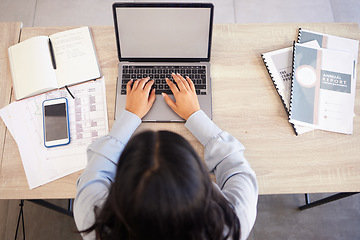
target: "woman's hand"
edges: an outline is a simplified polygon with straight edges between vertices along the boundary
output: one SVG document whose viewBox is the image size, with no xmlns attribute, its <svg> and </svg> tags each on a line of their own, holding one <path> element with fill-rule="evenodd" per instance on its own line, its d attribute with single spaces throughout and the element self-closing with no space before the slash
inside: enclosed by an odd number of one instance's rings
<svg viewBox="0 0 360 240">
<path fill-rule="evenodd" d="M 131 86 L 134 80 L 130 80 L 127 84 L 126 91 L 127 91 L 126 102 L 125 110 L 126 110 L 135 114 L 140 118 L 142 119 L 148 112 L 151 108 L 155 100 L 155 90 L 154 88 L 151 92 L 151 88 L 154 83 L 153 79 L 149 81 L 150 78 L 146 77 L 148 78 L 139 79 L 135 81 L 132 87 Z"/>
<path fill-rule="evenodd" d="M 173 82 L 168 79 L 166 81 L 175 97 L 175 103 L 167 94 L 163 93 L 162 94 L 166 102 L 172 109 L 176 113 L 182 118 L 186 120 L 196 111 L 200 110 L 200 107 L 196 93 L 194 84 L 190 78 L 186 76 L 186 80 L 179 74 L 172 74 L 172 75 L 177 85 L 177 87 Z"/>
</svg>

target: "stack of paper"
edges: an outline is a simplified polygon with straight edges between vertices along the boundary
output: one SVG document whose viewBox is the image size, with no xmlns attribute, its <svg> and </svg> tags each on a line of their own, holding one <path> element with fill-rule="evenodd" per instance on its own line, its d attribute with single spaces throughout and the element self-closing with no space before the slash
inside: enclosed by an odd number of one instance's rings
<svg viewBox="0 0 360 240">
<path fill-rule="evenodd" d="M 75 172 L 81 170 L 85 167 L 87 162 L 86 155 L 86 149 L 91 142 L 108 133 L 108 124 L 106 100 L 105 85 L 105 80 L 102 78 L 96 81 L 92 81 L 68 88 L 75 98 L 71 98 L 67 90 L 63 89 L 50 92 L 20 101 L 14 102 L 0 110 L 0 115 L 12 135 L 18 146 L 24 168 L 30 189 L 34 188 Z M 71 142 L 67 145 L 50 148 L 44 147 L 42 107 L 42 102 L 47 99 L 59 98 L 60 97 L 67 97 L 68 103 Z"/>
<path fill-rule="evenodd" d="M 304 133 L 314 129 L 319 129 L 347 134 L 351 134 L 353 130 L 354 104 L 355 100 L 356 78 L 356 71 L 359 41 L 315 32 L 299 29 L 298 43 L 294 43 L 294 47 L 287 48 L 262 54 L 262 57 L 275 86 L 289 116 L 289 120 L 292 124 L 296 134 Z"/>
</svg>

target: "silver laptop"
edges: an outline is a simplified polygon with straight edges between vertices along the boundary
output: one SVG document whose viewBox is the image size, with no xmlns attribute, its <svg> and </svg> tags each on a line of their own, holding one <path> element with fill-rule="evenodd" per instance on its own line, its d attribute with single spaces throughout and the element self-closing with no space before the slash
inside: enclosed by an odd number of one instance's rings
<svg viewBox="0 0 360 240">
<path fill-rule="evenodd" d="M 143 119 L 143 121 L 169 122 L 174 121 L 183 121 L 164 101 L 161 92 L 165 92 L 174 100 L 171 91 L 165 81 L 165 77 L 172 80 L 171 73 L 179 73 L 184 76 L 189 76 L 194 82 L 201 109 L 212 119 L 212 97 L 210 71 L 210 61 L 213 15 L 213 5 L 209 3 L 113 3 L 113 10 L 114 22 L 119 62 L 117 85 L 115 118 L 120 111 L 125 108 L 126 100 L 126 85 L 130 78 L 134 80 L 149 77 L 155 81 L 154 88 L 157 95 L 153 107 Z"/>
</svg>

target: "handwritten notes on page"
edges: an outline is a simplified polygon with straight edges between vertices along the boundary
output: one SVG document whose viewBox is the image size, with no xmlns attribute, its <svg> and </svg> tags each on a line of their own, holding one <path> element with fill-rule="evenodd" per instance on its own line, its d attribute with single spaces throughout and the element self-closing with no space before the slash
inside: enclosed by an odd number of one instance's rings
<svg viewBox="0 0 360 240">
<path fill-rule="evenodd" d="M 108 124 L 106 100 L 105 85 L 105 81 L 103 77 L 101 79 L 69 87 L 69 89 L 76 99 L 73 99 L 65 89 L 61 89 L 43 94 L 35 97 L 12 103 L 6 107 L 0 110 L 0 115 L 17 143 L 30 189 L 40 186 L 67 175 L 83 169 L 86 165 L 87 161 L 86 156 L 86 150 L 89 144 L 108 133 Z M 44 145 L 43 129 L 42 106 L 42 102 L 47 99 L 59 98 L 60 97 L 66 97 L 68 101 L 71 143 L 67 145 L 47 149 Z"/>
</svg>

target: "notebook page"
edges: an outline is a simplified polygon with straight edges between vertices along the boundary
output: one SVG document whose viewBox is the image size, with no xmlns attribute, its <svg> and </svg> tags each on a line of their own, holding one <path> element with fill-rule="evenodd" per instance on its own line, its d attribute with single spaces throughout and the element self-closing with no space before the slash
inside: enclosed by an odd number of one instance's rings
<svg viewBox="0 0 360 240">
<path fill-rule="evenodd" d="M 34 95 L 53 89 L 57 88 L 56 76 L 53 67 L 49 47 L 48 37 L 44 36 L 39 36 L 24 41 L 9 48 L 9 58 L 15 97 L 16 100 Z"/>
<path fill-rule="evenodd" d="M 57 67 L 56 72 L 59 87 L 63 87 L 67 85 L 71 85 L 88 80 L 95 79 L 100 77 L 100 71 L 95 50 L 92 39 L 91 33 L 89 27 L 83 27 L 74 29 L 57 33 L 50 36 L 53 45 L 55 58 Z"/>
</svg>

